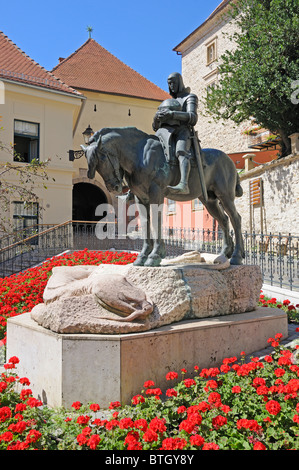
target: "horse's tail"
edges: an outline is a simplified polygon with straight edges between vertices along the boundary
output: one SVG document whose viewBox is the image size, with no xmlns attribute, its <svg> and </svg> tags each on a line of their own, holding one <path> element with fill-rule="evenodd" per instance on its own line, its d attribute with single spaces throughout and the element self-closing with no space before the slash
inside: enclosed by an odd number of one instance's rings
<svg viewBox="0 0 299 470">
<path fill-rule="evenodd" d="M 243 189 L 240 183 L 240 178 L 238 173 L 237 175 L 237 179 L 235 191 L 235 196 L 237 197 L 241 197 L 243 194 Z"/>
</svg>

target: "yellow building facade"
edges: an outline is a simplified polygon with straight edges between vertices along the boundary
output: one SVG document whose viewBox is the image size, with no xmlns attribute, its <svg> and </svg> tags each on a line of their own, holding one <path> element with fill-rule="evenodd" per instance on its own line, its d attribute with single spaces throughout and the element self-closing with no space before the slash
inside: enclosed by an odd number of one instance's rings
<svg viewBox="0 0 299 470">
<path fill-rule="evenodd" d="M 4 100 L 0 107 L 1 122 L 0 141 L 4 144 L 0 152 L 0 164 L 2 168 L 8 162 L 15 166 L 22 167 L 27 166 L 31 158 L 36 158 L 41 162 L 48 162 L 46 169 L 48 179 L 44 180 L 37 177 L 33 189 L 38 198 L 38 205 L 41 210 L 38 215 L 34 209 L 27 209 L 20 202 L 17 191 L 11 195 L 10 220 L 22 216 L 26 218 L 28 225 L 43 224 L 56 224 L 72 219 L 72 195 L 73 163 L 69 161 L 68 150 L 73 146 L 73 129 L 81 107 L 81 97 L 75 95 L 71 96 L 67 94 L 11 81 L 3 79 L 1 80 Z M 14 170 L 4 175 L 6 180 L 10 184 L 20 185 L 18 175 Z M 14 157 L 15 152 L 22 155 L 22 162 L 17 161 Z M 15 228 L 21 229 L 20 223 L 15 223 Z"/>
<path fill-rule="evenodd" d="M 72 220 L 96 220 L 95 209 L 99 204 L 109 203 L 117 207 L 117 201 L 108 192 L 99 174 L 93 181 L 87 179 L 87 166 L 85 157 L 77 153 L 84 141 L 82 132 L 90 125 L 94 132 L 104 127 L 114 127 L 135 126 L 147 132 L 152 133 L 152 119 L 161 101 L 167 98 L 168 94 L 121 62 L 93 40 L 89 40 L 77 51 L 68 58 L 63 60 L 50 73 L 24 53 L 0 31 L 0 110 L 1 122 L 0 141 L 3 145 L 0 149 L 0 164 L 3 169 L 6 162 L 23 167 L 35 158 L 42 162 L 47 162 L 47 180 L 36 179 L 33 190 L 38 197 L 39 212 L 32 208 L 27 208 L 19 201 L 17 193 L 11 195 L 10 218 L 16 229 L 38 224 L 49 225 L 59 224 Z M 82 76 L 81 60 L 86 61 L 95 51 L 99 54 L 97 62 L 105 67 L 100 75 L 96 65 L 88 72 L 84 68 Z M 73 80 L 63 72 L 62 66 L 66 66 L 75 59 L 76 67 L 72 63 Z M 18 184 L 18 176 L 11 170 L 5 177 L 8 182 Z M 14 151 L 21 155 L 22 161 L 15 161 Z M 107 78 L 108 88 L 105 84 L 105 70 L 110 70 Z M 90 85 L 89 78 L 97 80 Z M 13 150 L 9 152 L 5 149 L 11 146 Z"/>
<path fill-rule="evenodd" d="M 80 92 L 86 99 L 82 104 L 79 118 L 74 135 L 73 148 L 74 154 L 73 193 L 73 220 L 95 221 L 100 218 L 94 214 L 99 204 L 112 204 L 117 217 L 118 212 L 118 199 L 108 192 L 100 175 L 96 174 L 95 179 L 91 182 L 87 177 L 87 164 L 84 156 L 77 153 L 81 144 L 84 144 L 83 133 L 89 126 L 95 132 L 105 127 L 123 127 L 132 126 L 148 133 L 153 133 L 152 126 L 153 118 L 161 102 L 170 97 L 167 93 L 129 67 L 105 49 L 93 39 L 89 38 L 83 45 L 67 58 L 60 58 L 58 64 L 53 68 L 52 73 L 66 83 Z"/>
<path fill-rule="evenodd" d="M 120 96 L 116 95 L 84 90 L 80 90 L 86 98 L 82 108 L 79 122 L 74 135 L 73 144 L 72 148 L 75 152 L 75 157 L 73 163 L 73 220 L 96 220 L 95 209 L 99 204 L 104 203 L 112 204 L 115 208 L 115 212 L 117 215 L 118 207 L 117 198 L 109 193 L 100 175 L 97 173 L 95 179 L 91 181 L 87 179 L 87 163 L 83 154 L 79 155 L 80 158 L 76 158 L 76 151 L 80 150 L 80 145 L 84 143 L 83 131 L 90 126 L 94 132 L 105 127 L 124 127 L 131 126 L 136 127 L 148 133 L 153 133 L 152 128 L 152 123 L 153 117 L 161 101 L 156 101 L 124 96 Z M 91 187 L 95 185 L 97 189 Z"/>
</svg>

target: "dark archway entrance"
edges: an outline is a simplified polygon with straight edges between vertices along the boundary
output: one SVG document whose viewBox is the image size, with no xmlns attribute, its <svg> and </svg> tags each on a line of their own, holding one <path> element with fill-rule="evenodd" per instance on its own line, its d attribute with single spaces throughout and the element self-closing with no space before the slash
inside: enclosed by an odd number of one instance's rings
<svg viewBox="0 0 299 470">
<path fill-rule="evenodd" d="M 105 193 L 98 187 L 90 183 L 81 182 L 74 184 L 73 189 L 73 220 L 78 221 L 99 221 L 103 216 L 100 217 L 95 215 L 96 209 L 98 205 L 103 204 L 107 204 L 107 199 Z"/>
</svg>

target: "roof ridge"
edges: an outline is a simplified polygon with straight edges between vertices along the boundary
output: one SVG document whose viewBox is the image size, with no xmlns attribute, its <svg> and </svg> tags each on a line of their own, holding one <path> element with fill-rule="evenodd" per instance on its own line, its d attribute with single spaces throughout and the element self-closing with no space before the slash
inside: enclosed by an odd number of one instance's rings
<svg viewBox="0 0 299 470">
<path fill-rule="evenodd" d="M 114 57 L 120 62 L 142 78 L 146 80 L 160 90 L 165 92 L 165 90 L 164 90 L 157 85 L 153 82 L 140 73 L 124 62 L 113 54 L 111 52 L 107 51 L 110 54 Z M 103 49 L 107 50 L 104 48 L 103 48 Z M 103 47 L 102 45 L 101 47 Z"/>
<path fill-rule="evenodd" d="M 60 62 L 52 69 L 53 71 L 61 65 L 64 64 L 70 59 L 77 53 L 85 47 L 89 42 L 93 42 L 95 45 L 103 50 L 117 61 L 127 68 L 129 69 L 143 79 L 150 83 L 160 91 L 161 91 L 165 93 L 168 93 L 153 82 L 137 71 L 120 59 L 114 54 L 108 50 L 103 46 L 97 42 L 94 38 L 88 38 L 80 47 L 66 58 L 64 59 Z"/>
<path fill-rule="evenodd" d="M 196 33 L 205 25 L 211 20 L 228 5 L 234 0 L 222 0 L 218 5 L 204 21 L 197 27 L 187 36 L 176 46 L 173 49 L 173 51 L 176 51 L 184 42 L 190 38 Z"/>
<path fill-rule="evenodd" d="M 67 57 L 60 61 L 57 65 L 52 68 L 52 72 L 53 71 L 62 64 L 63 64 L 67 61 L 82 49 L 92 38 L 88 38 L 82 45 Z"/>
<path fill-rule="evenodd" d="M 47 74 L 55 81 L 59 84 L 66 87 L 71 91 L 76 94 L 80 95 L 82 94 L 67 84 L 63 82 L 60 78 L 56 77 L 51 71 L 49 71 L 44 67 L 36 61 L 33 59 L 24 51 L 11 40 L 4 32 L 0 30 L 0 35 L 2 35 L 5 40 L 9 43 L 20 53 L 35 66 L 39 67 L 41 70 Z"/>
</svg>

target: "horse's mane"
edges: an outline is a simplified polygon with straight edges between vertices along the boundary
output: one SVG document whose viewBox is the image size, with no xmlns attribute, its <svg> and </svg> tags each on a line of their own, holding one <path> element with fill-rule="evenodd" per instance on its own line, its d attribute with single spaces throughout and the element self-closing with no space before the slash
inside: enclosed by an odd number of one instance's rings
<svg viewBox="0 0 299 470">
<path fill-rule="evenodd" d="M 134 137 L 138 137 L 142 138 L 143 137 L 148 137 L 147 133 L 135 127 L 131 126 L 126 126 L 128 127 L 119 127 L 103 128 L 96 132 L 93 136 L 93 141 L 97 141 L 100 137 L 106 136 L 110 134 L 116 133 L 123 134 L 123 132 L 125 132 L 129 131 L 133 133 Z"/>
</svg>

